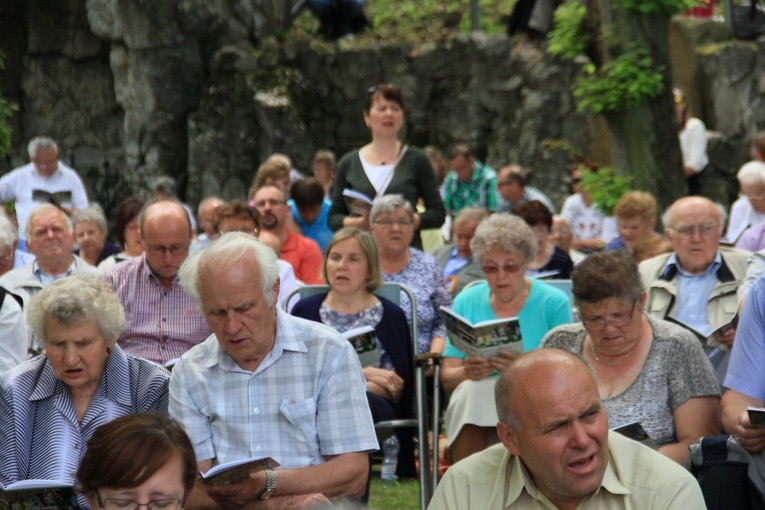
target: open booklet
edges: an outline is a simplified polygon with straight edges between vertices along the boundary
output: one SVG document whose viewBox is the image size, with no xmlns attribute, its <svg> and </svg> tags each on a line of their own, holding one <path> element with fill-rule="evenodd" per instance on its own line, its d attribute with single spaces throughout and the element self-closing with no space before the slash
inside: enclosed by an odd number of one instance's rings
<svg viewBox="0 0 765 510">
<path fill-rule="evenodd" d="M 365 194 L 349 188 L 343 189 L 343 195 L 347 209 L 348 209 L 352 216 L 360 216 L 367 215 L 371 210 L 373 203 L 373 199 L 369 197 Z"/>
<path fill-rule="evenodd" d="M 247 477 L 252 473 L 278 467 L 280 464 L 270 457 L 265 457 L 256 459 L 244 459 L 217 465 L 212 468 L 205 473 L 200 473 L 204 482 L 209 485 L 221 485 L 231 483 L 235 483 Z"/>
<path fill-rule="evenodd" d="M 635 421 L 630 423 L 613 428 L 612 430 L 621 434 L 624 436 L 641 443 L 657 451 L 658 447 L 655 442 L 645 430 L 640 422 Z"/>
<path fill-rule="evenodd" d="M 30 479 L 20 481 L 4 486 L 0 485 L 0 510 L 22 509 L 51 510 L 57 510 L 80 509 L 73 485 L 62 481 Z"/>
<path fill-rule="evenodd" d="M 449 308 L 441 307 L 441 312 L 443 316 L 447 334 L 452 344 L 466 354 L 485 357 L 490 357 L 494 355 L 500 350 L 506 350 L 522 354 L 523 348 L 521 338 L 520 325 L 517 317 L 484 321 L 474 324 Z"/>
<path fill-rule="evenodd" d="M 362 367 L 375 366 L 379 364 L 380 358 L 380 353 L 375 330 L 369 325 L 349 330 L 342 334 L 353 346 L 360 360 Z"/>
<path fill-rule="evenodd" d="M 664 319 L 670 322 L 676 324 L 692 332 L 701 342 L 703 347 L 718 346 L 722 350 L 726 350 L 730 347 L 718 343 L 717 336 L 725 332 L 730 328 L 736 328 L 738 323 L 738 314 L 736 314 L 731 321 L 716 328 L 706 335 L 702 332 L 674 317 L 668 316 Z"/>
</svg>

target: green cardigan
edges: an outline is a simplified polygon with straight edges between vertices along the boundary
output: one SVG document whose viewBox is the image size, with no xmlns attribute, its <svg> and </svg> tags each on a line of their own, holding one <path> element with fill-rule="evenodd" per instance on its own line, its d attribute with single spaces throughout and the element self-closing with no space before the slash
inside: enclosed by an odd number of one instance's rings
<svg viewBox="0 0 765 510">
<path fill-rule="evenodd" d="M 434 172 L 427 156 L 419 149 L 409 146 L 396 167 L 393 177 L 384 194 L 401 194 L 415 209 L 419 199 L 423 198 L 426 210 L 420 214 L 420 229 L 439 228 L 445 220 L 445 208 L 436 183 Z M 347 188 L 353 189 L 370 197 L 375 197 L 376 191 L 364 172 L 358 149 L 344 155 L 338 163 L 334 185 L 332 203 L 328 216 L 328 227 L 334 231 L 341 229 L 343 220 L 349 213 L 342 192 Z M 421 249 L 420 232 L 416 230 L 411 245 Z"/>
</svg>

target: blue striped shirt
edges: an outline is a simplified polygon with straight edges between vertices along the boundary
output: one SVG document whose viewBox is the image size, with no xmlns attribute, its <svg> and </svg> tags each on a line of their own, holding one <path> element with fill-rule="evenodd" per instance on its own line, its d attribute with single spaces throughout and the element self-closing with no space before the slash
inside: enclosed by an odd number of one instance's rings
<svg viewBox="0 0 765 510">
<path fill-rule="evenodd" d="M 55 376 L 50 364 L 45 356 L 38 356 L 21 364 L 0 376 L 0 476 L 0 480 L 4 485 L 26 479 L 58 480 L 73 483 L 77 468 L 87 442 L 98 427 L 118 417 L 132 413 L 153 412 L 167 413 L 168 397 L 168 374 L 165 369 L 147 361 L 128 356 L 116 345 L 111 348 L 101 380 L 82 420 L 78 420 L 67 386 Z"/>
</svg>

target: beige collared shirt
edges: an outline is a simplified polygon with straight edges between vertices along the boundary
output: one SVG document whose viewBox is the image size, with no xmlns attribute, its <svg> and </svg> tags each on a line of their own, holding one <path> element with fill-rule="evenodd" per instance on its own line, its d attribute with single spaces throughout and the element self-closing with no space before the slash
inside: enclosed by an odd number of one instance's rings
<svg viewBox="0 0 765 510">
<path fill-rule="evenodd" d="M 591 510 L 654 510 L 676 508 L 699 509 L 705 508 L 704 500 L 697 482 L 689 472 L 675 462 L 653 450 L 613 432 L 609 432 L 609 462 L 599 489 L 581 501 L 576 508 Z M 428 510 L 490 510 L 511 509 L 556 510 L 555 506 L 536 487 L 520 459 L 511 455 L 502 444 L 497 444 L 450 467 L 438 487 L 429 505 Z"/>
</svg>

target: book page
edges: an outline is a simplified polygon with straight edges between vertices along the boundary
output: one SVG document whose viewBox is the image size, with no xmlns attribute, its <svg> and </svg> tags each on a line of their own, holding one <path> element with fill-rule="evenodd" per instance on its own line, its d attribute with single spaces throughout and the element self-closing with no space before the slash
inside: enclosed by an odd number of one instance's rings
<svg viewBox="0 0 765 510">
<path fill-rule="evenodd" d="M 205 482 L 211 485 L 220 485 L 228 483 L 234 483 L 249 476 L 251 472 L 261 471 L 267 469 L 272 469 L 280 465 L 269 457 L 255 459 L 245 459 L 217 465 L 201 475 Z"/>
</svg>

